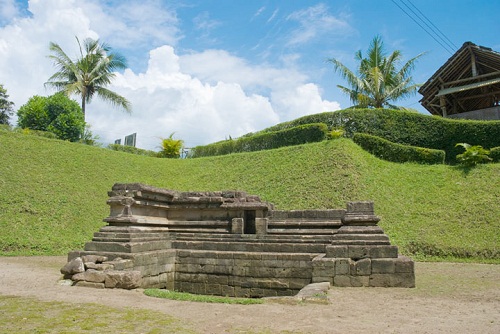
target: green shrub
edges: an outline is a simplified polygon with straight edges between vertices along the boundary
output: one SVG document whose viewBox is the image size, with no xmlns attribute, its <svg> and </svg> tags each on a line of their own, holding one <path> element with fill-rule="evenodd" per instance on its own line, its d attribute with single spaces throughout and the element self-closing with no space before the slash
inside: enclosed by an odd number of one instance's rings
<svg viewBox="0 0 500 334">
<path fill-rule="evenodd" d="M 182 140 L 174 139 L 173 137 L 174 133 L 173 133 L 167 138 L 162 138 L 161 141 L 161 149 L 162 149 L 157 155 L 158 157 L 167 158 L 179 158 L 181 153 L 181 150 L 183 146 L 183 142 Z"/>
<path fill-rule="evenodd" d="M 315 123 L 298 126 L 279 131 L 260 133 L 250 136 L 245 136 L 235 140 L 231 139 L 204 146 L 198 146 L 192 149 L 192 156 L 197 157 L 223 155 L 232 153 L 247 152 L 265 150 L 288 146 L 321 141 L 325 139 L 328 129 L 325 123 Z"/>
<path fill-rule="evenodd" d="M 307 116 L 288 122 L 282 123 L 264 130 L 262 132 L 278 131 L 305 124 L 316 123 L 324 123 L 328 125 L 329 129 L 344 128 L 346 137 L 351 137 L 356 133 L 366 133 L 383 138 L 395 143 L 441 150 L 446 151 L 446 160 L 451 163 L 455 163 L 455 156 L 461 152 L 460 148 L 455 147 L 455 143 L 464 142 L 485 147 L 495 147 L 500 146 L 500 121 L 479 121 L 450 119 L 436 116 L 430 116 L 412 112 L 383 109 L 347 109 L 338 111 L 321 113 Z"/>
<path fill-rule="evenodd" d="M 108 144 L 107 148 L 115 151 L 119 151 L 138 155 L 153 157 L 158 157 L 158 152 L 142 149 L 131 146 L 116 144 Z"/>
<path fill-rule="evenodd" d="M 494 147 L 490 149 L 490 155 L 489 155 L 493 162 L 500 162 L 500 146 L 496 147 Z"/>
<path fill-rule="evenodd" d="M 34 130 L 27 128 L 16 128 L 15 127 L 14 132 L 21 133 L 25 135 L 30 135 L 42 137 L 52 139 L 59 139 L 57 135 L 56 134 L 51 132 L 38 130 Z"/>
<path fill-rule="evenodd" d="M 343 137 L 345 135 L 345 131 L 341 128 L 339 129 L 333 129 L 327 133 L 327 139 L 332 140 L 330 139 L 335 139 Z"/>
<path fill-rule="evenodd" d="M 466 151 L 456 156 L 457 160 L 462 164 L 466 166 L 474 166 L 478 164 L 488 162 L 493 160 L 489 157 L 490 151 L 485 149 L 479 145 L 475 145 L 473 146 L 467 143 L 457 143 L 456 146 L 459 147 L 463 147 Z"/>
<path fill-rule="evenodd" d="M 60 92 L 48 97 L 34 96 L 29 99 L 27 103 L 20 107 L 17 113 L 18 117 L 18 125 L 22 128 L 26 128 L 39 131 L 45 131 L 53 133 L 60 139 L 74 142 L 79 140 L 84 131 L 85 123 L 83 114 L 80 107 L 77 103 Z"/>
<path fill-rule="evenodd" d="M 405 145 L 394 143 L 382 138 L 368 134 L 356 133 L 353 137 L 354 142 L 367 151 L 382 159 L 389 161 L 402 163 L 407 162 L 412 162 L 428 164 L 440 164 L 444 163 L 445 157 L 445 152 L 441 150 L 437 150 L 419 147 Z"/>
</svg>

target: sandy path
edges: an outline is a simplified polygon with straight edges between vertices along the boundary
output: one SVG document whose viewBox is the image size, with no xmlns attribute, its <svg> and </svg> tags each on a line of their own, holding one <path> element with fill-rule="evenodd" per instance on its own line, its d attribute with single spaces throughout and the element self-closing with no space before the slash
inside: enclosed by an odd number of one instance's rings
<svg viewBox="0 0 500 334">
<path fill-rule="evenodd" d="M 62 286 L 57 284 L 59 277 L 59 268 L 65 264 L 65 257 L 0 257 L 0 294 L 27 297 L 34 297 L 44 301 L 59 301 L 79 303 L 95 303 L 115 307 L 127 307 L 153 310 L 174 316 L 189 324 L 203 333 L 219 333 L 236 332 L 240 329 L 268 330 L 272 333 L 282 331 L 299 331 L 305 333 L 342 333 L 346 332 L 393 333 L 500 333 L 500 265 L 493 265 L 437 263 L 418 263 L 416 267 L 417 273 L 417 289 L 379 288 L 332 288 L 329 292 L 330 305 L 305 304 L 293 305 L 270 303 L 259 305 L 232 305 L 179 302 L 147 297 L 139 291 L 109 290 Z"/>
</svg>

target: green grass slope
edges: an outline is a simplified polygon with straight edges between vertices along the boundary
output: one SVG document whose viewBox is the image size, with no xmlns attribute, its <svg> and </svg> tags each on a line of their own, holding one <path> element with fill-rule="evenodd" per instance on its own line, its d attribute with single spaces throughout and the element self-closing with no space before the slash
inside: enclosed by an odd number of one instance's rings
<svg viewBox="0 0 500 334">
<path fill-rule="evenodd" d="M 500 226 L 500 164 L 481 165 L 469 171 L 445 165 L 396 164 L 380 160 L 365 152 L 350 140 L 342 139 L 273 150 L 216 157 L 180 160 L 150 158 L 99 148 L 14 133 L 0 132 L 0 255 L 64 254 L 68 251 L 81 248 L 103 224 L 102 219 L 108 215 L 107 193 L 115 182 L 140 182 L 156 186 L 179 190 L 213 190 L 236 189 L 247 191 L 275 204 L 278 209 L 316 209 L 345 207 L 345 202 L 355 200 L 375 200 L 376 213 L 383 218 L 380 224 L 404 254 L 436 257 L 440 259 L 465 258 L 477 261 L 499 262 Z"/>
</svg>

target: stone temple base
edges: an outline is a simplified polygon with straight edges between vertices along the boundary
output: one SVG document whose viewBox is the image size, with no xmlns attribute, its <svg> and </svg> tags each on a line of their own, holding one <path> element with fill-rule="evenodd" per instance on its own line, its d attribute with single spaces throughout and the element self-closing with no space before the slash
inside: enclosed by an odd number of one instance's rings
<svg viewBox="0 0 500 334">
<path fill-rule="evenodd" d="M 276 211 L 271 204 L 261 202 L 258 197 L 235 191 L 203 193 L 183 193 L 137 184 L 116 184 L 110 194 L 111 215 L 104 220 L 109 224 L 95 233 L 92 241 L 87 243 L 84 250 L 68 253 L 68 264 L 60 271 L 76 285 L 103 288 L 164 288 L 192 293 L 244 297 L 288 296 L 297 294 L 302 288 L 311 283 L 328 282 L 333 286 L 346 287 L 415 287 L 414 261 L 398 254 L 398 248 L 390 244 L 389 238 L 377 224 L 380 219 L 374 215 L 373 202 L 350 202 L 344 210 L 306 210 Z"/>
</svg>

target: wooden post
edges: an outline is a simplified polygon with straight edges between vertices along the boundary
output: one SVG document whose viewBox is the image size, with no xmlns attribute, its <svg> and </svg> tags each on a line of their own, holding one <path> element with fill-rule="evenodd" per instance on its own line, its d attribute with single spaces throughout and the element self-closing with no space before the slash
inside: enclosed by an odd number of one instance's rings
<svg viewBox="0 0 500 334">
<path fill-rule="evenodd" d="M 445 96 L 440 96 L 440 105 L 442 113 L 443 118 L 444 117 L 447 117 L 446 103 L 446 99 Z"/>
</svg>

